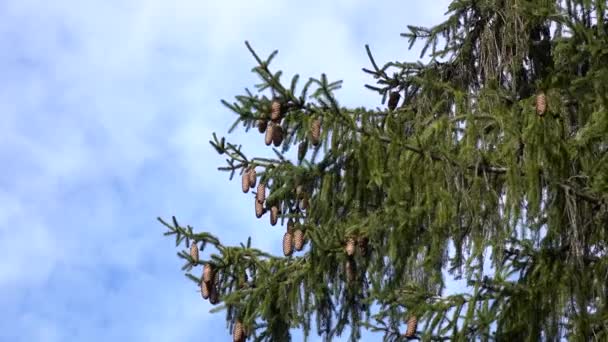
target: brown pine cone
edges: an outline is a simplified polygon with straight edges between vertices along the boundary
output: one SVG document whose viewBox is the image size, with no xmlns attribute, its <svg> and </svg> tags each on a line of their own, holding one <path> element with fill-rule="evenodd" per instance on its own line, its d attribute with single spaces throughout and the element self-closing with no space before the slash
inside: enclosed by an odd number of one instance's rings
<svg viewBox="0 0 608 342">
<path fill-rule="evenodd" d="M 389 96 L 388 105 L 389 110 L 393 110 L 397 107 L 400 97 L 400 96 L 399 92 L 391 92 Z"/>
<path fill-rule="evenodd" d="M 243 193 L 247 193 L 249 190 L 251 183 L 250 184 L 250 179 L 249 170 L 245 170 L 242 175 L 242 189 Z"/>
<path fill-rule="evenodd" d="M 321 129 L 321 124 L 319 119 L 314 119 L 311 125 L 310 136 L 311 134 L 311 141 L 314 146 L 315 146 L 319 145 L 320 141 Z"/>
<path fill-rule="evenodd" d="M 273 129 L 273 138 L 272 136 L 274 146 L 276 147 L 280 146 L 283 141 L 284 136 L 282 127 L 279 125 L 275 125 Z"/>
<path fill-rule="evenodd" d="M 291 256 L 293 253 L 293 238 L 292 233 L 289 231 L 284 234 L 283 241 L 283 251 L 285 256 Z"/>
<path fill-rule="evenodd" d="M 301 162 L 304 158 L 308 149 L 308 145 L 307 141 L 304 141 L 300 143 L 298 147 L 298 161 Z"/>
<path fill-rule="evenodd" d="M 546 96 L 544 92 L 540 92 L 536 97 L 536 111 L 538 115 L 542 117 L 545 113 L 547 108 Z"/>
<path fill-rule="evenodd" d="M 301 198 L 301 197 L 303 193 L 303 187 L 302 185 L 298 185 L 296 188 L 296 197 L 297 199 Z"/>
<path fill-rule="evenodd" d="M 271 120 L 274 122 L 279 122 L 282 118 L 282 110 L 280 101 L 274 100 L 271 105 Z"/>
<path fill-rule="evenodd" d="M 203 268 L 203 282 L 207 284 L 211 284 L 214 280 L 215 276 L 212 264 L 206 263 Z"/>
<path fill-rule="evenodd" d="M 304 232 L 300 229 L 299 228 L 294 231 L 293 236 L 294 242 L 294 246 L 296 251 L 300 251 L 303 249 L 305 240 L 304 236 Z"/>
<path fill-rule="evenodd" d="M 352 282 L 356 280 L 356 265 L 354 261 L 355 260 L 350 260 L 350 259 L 346 261 L 345 268 L 346 278 L 348 282 Z"/>
<path fill-rule="evenodd" d="M 249 170 L 248 174 L 249 178 L 249 182 L 250 188 L 252 188 L 256 187 L 257 175 L 257 173 L 254 167 L 251 167 Z"/>
<path fill-rule="evenodd" d="M 414 316 L 412 316 L 408 319 L 407 323 L 407 327 L 406 331 L 404 335 L 407 338 L 415 337 L 413 336 L 416 334 L 417 328 L 417 318 Z"/>
<path fill-rule="evenodd" d="M 263 120 L 258 120 L 257 122 L 257 126 L 260 133 L 264 133 L 266 131 L 267 127 L 267 121 Z"/>
<path fill-rule="evenodd" d="M 260 182 L 257 186 L 256 200 L 261 203 L 262 203 L 265 201 L 266 195 L 266 188 L 265 184 Z"/>
<path fill-rule="evenodd" d="M 237 320 L 233 328 L 233 342 L 243 342 L 245 339 L 245 335 L 243 325 L 241 321 Z"/>
<path fill-rule="evenodd" d="M 345 246 L 345 251 L 348 256 L 353 256 L 355 252 L 355 239 L 353 238 L 348 238 L 348 239 Z"/>
<path fill-rule="evenodd" d="M 199 259 L 199 252 L 198 245 L 193 241 L 190 247 L 190 255 L 193 260 L 193 263 L 198 263 Z"/>
<path fill-rule="evenodd" d="M 299 204 L 299 208 L 302 210 L 307 210 L 309 206 L 309 201 L 307 196 L 305 196 L 300 200 Z"/>
<path fill-rule="evenodd" d="M 362 255 L 365 256 L 368 254 L 368 247 L 369 239 L 366 237 L 360 237 L 358 241 L 358 246 Z"/>
<path fill-rule="evenodd" d="M 203 299 L 208 299 L 210 295 L 210 285 L 202 281 L 200 284 L 201 291 L 201 295 Z"/>
<path fill-rule="evenodd" d="M 272 206 L 270 212 L 270 222 L 272 226 L 275 226 L 277 224 L 278 220 L 279 208 L 276 206 Z"/>
<path fill-rule="evenodd" d="M 215 305 L 219 303 L 219 290 L 217 289 L 217 285 L 213 284 L 215 285 L 207 285 L 210 286 L 209 300 L 210 304 Z"/>
<path fill-rule="evenodd" d="M 264 214 L 265 213 L 264 204 L 256 200 L 255 201 L 255 212 L 256 218 L 261 218 Z"/>
<path fill-rule="evenodd" d="M 273 143 L 273 139 L 274 133 L 273 133 L 275 125 L 271 122 L 272 123 L 269 123 L 265 133 L 265 143 L 268 147 L 269 146 Z"/>
</svg>

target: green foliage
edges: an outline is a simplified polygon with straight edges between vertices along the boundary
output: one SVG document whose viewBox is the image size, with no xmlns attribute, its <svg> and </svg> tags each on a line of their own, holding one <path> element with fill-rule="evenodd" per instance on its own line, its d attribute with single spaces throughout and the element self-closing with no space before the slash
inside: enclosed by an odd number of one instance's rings
<svg viewBox="0 0 608 342">
<path fill-rule="evenodd" d="M 238 247 L 226 247 L 215 236 L 160 220 L 186 249 L 177 255 L 185 260 L 184 271 L 208 263 L 215 266 L 221 303 L 216 310 L 226 310 L 229 324 L 241 319 L 254 341 L 288 341 L 290 329 L 299 328 L 308 336 L 313 328 L 328 341 L 350 327 L 351 339 L 358 340 L 361 328 L 383 333 L 386 341 L 402 340 L 406 318 L 416 316 L 419 322 L 416 338 L 427 340 L 483 341 L 592 340 L 608 340 L 608 55 L 608 14 L 604 0 L 456 0 L 450 4 L 447 21 L 431 28 L 407 27 L 410 47 L 422 39 L 421 56 L 429 55 L 430 63 L 390 62 L 380 66 L 366 45 L 372 68 L 363 70 L 377 81 L 367 88 L 380 94 L 383 104 L 390 92 L 400 92 L 403 103 L 394 110 L 341 107 L 333 94 L 342 82 L 330 82 L 325 74 L 308 80 L 298 93 L 299 75 L 295 75 L 286 87 L 281 81 L 282 72 L 269 69 L 276 50 L 265 61 L 247 44 L 258 65 L 252 70 L 262 78 L 255 95 L 248 90 L 233 103 L 222 101 L 237 117 L 231 131 L 241 125 L 247 131 L 261 120 L 269 120 L 272 100 L 281 102 L 285 136 L 275 158 L 248 158 L 242 148 L 214 135 L 211 144 L 226 160 L 230 178 L 253 165 L 270 192 L 264 207 L 279 205 L 283 222 L 291 218 L 305 233 L 308 247 L 290 257 L 274 256 L 252 247 L 251 239 Z M 463 293 L 445 294 L 445 272 L 468 281 Z M 186 251 L 191 240 L 217 252 L 195 263 Z M 349 237 L 367 241 L 352 257 L 346 254 L 344 246 Z M 321 123 L 321 145 L 313 146 L 310 127 L 316 119 Z M 548 112 L 538 116 L 535 105 L 538 93 L 546 94 Z M 294 161 L 289 152 L 302 145 L 301 161 Z M 299 205 L 303 197 L 310 201 L 307 209 Z M 200 284 L 201 278 L 188 272 L 190 279 Z"/>
</svg>

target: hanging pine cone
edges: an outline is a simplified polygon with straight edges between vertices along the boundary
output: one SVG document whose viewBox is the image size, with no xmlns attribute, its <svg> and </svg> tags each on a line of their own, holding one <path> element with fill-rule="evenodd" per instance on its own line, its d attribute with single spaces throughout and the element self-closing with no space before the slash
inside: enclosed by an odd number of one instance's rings
<svg viewBox="0 0 608 342">
<path fill-rule="evenodd" d="M 207 284 L 211 284 L 214 280 L 214 272 L 212 264 L 206 263 L 203 268 L 203 274 L 202 279 L 203 277 L 203 282 Z"/>
<path fill-rule="evenodd" d="M 348 256 L 353 256 L 355 252 L 355 243 L 356 243 L 354 238 L 348 238 L 348 239 L 345 246 L 345 251 Z"/>
<path fill-rule="evenodd" d="M 254 188 L 256 185 L 257 177 L 257 173 L 254 167 L 251 167 L 248 172 L 249 184 L 250 188 Z"/>
<path fill-rule="evenodd" d="M 279 208 L 276 206 L 272 206 L 270 212 L 270 222 L 272 226 L 275 226 L 277 224 L 278 220 Z"/>
<path fill-rule="evenodd" d="M 273 143 L 275 147 L 276 147 L 280 146 L 283 141 L 284 136 L 282 127 L 280 125 L 276 125 L 273 129 Z"/>
<path fill-rule="evenodd" d="M 308 196 L 304 196 L 300 201 L 300 210 L 304 210 L 308 209 Z"/>
<path fill-rule="evenodd" d="M 268 147 L 269 146 L 273 143 L 273 133 L 274 127 L 275 127 L 273 123 L 270 123 L 267 128 L 265 134 L 265 143 Z"/>
<path fill-rule="evenodd" d="M 193 260 L 194 265 L 195 264 L 198 263 L 199 259 L 199 250 L 197 245 L 196 242 L 193 241 L 190 247 L 190 255 Z"/>
<path fill-rule="evenodd" d="M 315 146 L 319 145 L 320 141 L 321 129 L 321 124 L 319 119 L 315 119 L 312 121 L 310 134 L 311 136 L 311 141 L 314 146 Z"/>
<path fill-rule="evenodd" d="M 294 242 L 294 246 L 296 251 L 300 251 L 303 249 L 305 240 L 304 239 L 304 232 L 300 229 L 299 228 L 294 231 L 293 236 Z"/>
<path fill-rule="evenodd" d="M 274 100 L 271 105 L 271 120 L 274 122 L 279 122 L 282 118 L 282 110 L 280 101 Z"/>
<path fill-rule="evenodd" d="M 306 154 L 308 148 L 308 144 L 307 141 L 304 141 L 300 143 L 298 147 L 298 161 L 301 162 L 304 158 Z"/>
<path fill-rule="evenodd" d="M 283 241 L 283 251 L 285 256 L 291 256 L 293 253 L 293 237 L 291 231 L 289 231 L 284 234 Z"/>
<path fill-rule="evenodd" d="M 216 285 L 207 285 L 210 286 L 209 300 L 210 304 L 215 305 L 219 303 L 219 292 Z"/>
<path fill-rule="evenodd" d="M 210 285 L 202 281 L 200 284 L 201 291 L 201 295 L 203 299 L 208 299 L 210 295 Z"/>
<path fill-rule="evenodd" d="M 256 199 L 255 202 L 255 212 L 256 218 L 261 218 L 263 215 L 265 210 L 264 209 L 264 205 Z"/>
<path fill-rule="evenodd" d="M 247 193 L 249 190 L 251 184 L 250 183 L 250 179 L 249 170 L 247 170 L 243 172 L 242 177 L 242 189 L 243 193 Z"/>
<path fill-rule="evenodd" d="M 267 121 L 265 120 L 258 120 L 257 122 L 257 126 L 260 133 L 264 133 L 266 131 L 267 127 Z"/>
<path fill-rule="evenodd" d="M 536 111 L 538 115 L 542 117 L 545 113 L 547 108 L 546 96 L 544 92 L 540 92 L 536 97 Z"/>
<path fill-rule="evenodd" d="M 407 338 L 415 337 L 413 336 L 416 334 L 417 328 L 417 318 L 414 316 L 412 316 L 408 319 L 407 323 L 407 327 L 406 331 L 404 335 Z"/>
<path fill-rule="evenodd" d="M 266 189 L 265 184 L 260 182 L 257 186 L 256 200 L 261 203 L 262 203 L 265 201 L 266 195 Z"/>
<path fill-rule="evenodd" d="M 400 97 L 400 96 L 399 92 L 391 92 L 389 96 L 388 105 L 389 110 L 393 110 L 397 107 Z"/>
<path fill-rule="evenodd" d="M 346 261 L 345 268 L 346 278 L 348 282 L 352 282 L 356 280 L 356 266 L 354 260 L 348 260 Z"/>
<path fill-rule="evenodd" d="M 241 321 L 237 320 L 233 328 L 233 342 L 243 342 L 245 339 L 245 335 L 243 325 Z"/>
<path fill-rule="evenodd" d="M 358 246 L 362 255 L 365 256 L 367 256 L 368 252 L 368 247 L 369 239 L 366 237 L 360 237 L 358 241 Z"/>
</svg>

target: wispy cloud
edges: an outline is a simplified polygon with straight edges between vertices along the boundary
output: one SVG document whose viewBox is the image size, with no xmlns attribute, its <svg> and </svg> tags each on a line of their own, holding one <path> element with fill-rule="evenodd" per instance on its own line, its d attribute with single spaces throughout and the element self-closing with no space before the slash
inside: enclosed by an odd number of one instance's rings
<svg viewBox="0 0 608 342">
<path fill-rule="evenodd" d="M 414 59 L 418 56 L 406 52 L 406 42 L 398 36 L 408 23 L 429 24 L 439 19 L 446 8 L 446 0 L 427 8 L 414 1 L 388 1 L 381 7 L 362 1 L 313 2 L 298 4 L 278 0 L 232 1 L 131 1 L 9 0 L 0 3 L 0 163 L 0 259 L 0 341 L 95 341 L 120 340 L 153 341 L 198 340 L 208 332 L 218 341 L 227 338 L 221 315 L 208 315 L 209 304 L 200 299 L 193 284 L 183 277 L 171 241 L 164 238 L 154 217 L 176 215 L 181 221 L 215 233 L 233 245 L 254 233 L 257 246 L 278 250 L 280 233 L 268 234 L 267 224 L 254 218 L 249 198 L 239 194 L 238 186 L 215 168 L 222 163 L 207 143 L 213 131 L 224 133 L 235 118 L 218 100 L 231 98 L 258 80 L 249 72 L 254 63 L 242 43 L 247 38 L 263 56 L 277 48 L 281 51 L 275 65 L 289 75 L 297 72 L 306 77 L 326 72 L 330 78 L 346 80 L 339 96 L 346 105 L 377 105 L 376 95 L 363 89 L 363 83 L 372 81 L 359 70 L 368 64 L 363 45 L 369 42 L 381 61 L 395 58 Z M 237 133 L 233 139 L 247 144 L 252 153 L 266 151 L 256 136 Z"/>
</svg>

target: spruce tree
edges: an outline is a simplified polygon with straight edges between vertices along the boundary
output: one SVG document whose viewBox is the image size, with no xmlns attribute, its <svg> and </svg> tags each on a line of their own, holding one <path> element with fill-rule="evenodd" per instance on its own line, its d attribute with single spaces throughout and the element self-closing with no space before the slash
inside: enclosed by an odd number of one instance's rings
<svg viewBox="0 0 608 342">
<path fill-rule="evenodd" d="M 290 341 L 290 329 L 302 329 L 305 335 L 317 334 L 328 341 L 348 330 L 356 341 L 362 329 L 380 332 L 387 342 L 407 339 L 467 341 L 608 340 L 608 44 L 608 16 L 606 0 L 453 0 L 444 22 L 430 28 L 409 26 L 404 36 L 412 47 L 420 40 L 422 56 L 429 62 L 377 62 L 366 45 L 371 67 L 362 69 L 376 80 L 366 87 L 380 95 L 382 106 L 374 109 L 341 107 L 334 94 L 342 82 L 331 82 L 325 74 L 308 80 L 300 89 L 297 74 L 286 84 L 270 65 L 277 52 L 263 59 L 246 43 L 257 64 L 253 70 L 262 79 L 255 94 L 249 91 L 224 105 L 238 116 L 231 130 L 242 126 L 270 146 L 276 158 L 248 157 L 243 148 L 213 134 L 211 145 L 227 160 L 221 170 L 242 176 L 242 190 L 252 203 L 251 214 L 268 221 L 270 233 L 283 235 L 283 255 L 274 255 L 255 248 L 251 238 L 239 246 L 226 246 L 212 234 L 158 218 L 182 249 L 177 255 L 185 260 L 184 270 L 219 311 L 225 310 L 229 332 L 237 341 Z M 460 293 L 445 294 L 446 276 L 464 280 L 468 286 Z M 205 254 L 190 253 L 192 243 Z M 283 230 L 270 227 L 276 220 Z"/>
</svg>

